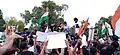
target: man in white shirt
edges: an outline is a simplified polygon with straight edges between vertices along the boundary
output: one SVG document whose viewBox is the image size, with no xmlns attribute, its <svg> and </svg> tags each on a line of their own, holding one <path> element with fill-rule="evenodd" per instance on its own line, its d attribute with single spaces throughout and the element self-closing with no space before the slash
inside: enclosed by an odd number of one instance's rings
<svg viewBox="0 0 120 55">
<path fill-rule="evenodd" d="M 68 25 L 67 26 L 67 22 L 64 22 L 64 31 L 66 34 L 66 38 L 68 38 L 68 34 L 70 33 L 70 29 Z"/>
<path fill-rule="evenodd" d="M 81 35 L 82 41 L 81 39 L 82 45 L 79 47 L 82 48 L 84 46 L 88 46 L 86 39 L 86 37 L 83 33 L 83 35 Z"/>
<path fill-rule="evenodd" d="M 79 28 L 82 26 L 80 25 L 82 24 L 78 23 L 78 19 L 76 18 L 74 18 L 75 26 L 74 24 L 75 32 L 76 33 L 80 32 L 79 31 Z"/>
<path fill-rule="evenodd" d="M 80 37 L 76 34 L 79 32 L 79 27 L 80 29 L 81 25 L 82 24 L 78 23 L 78 19 L 75 17 L 74 19 L 75 25 L 73 26 L 75 31 L 74 41 L 77 42 L 77 39 Z"/>
</svg>

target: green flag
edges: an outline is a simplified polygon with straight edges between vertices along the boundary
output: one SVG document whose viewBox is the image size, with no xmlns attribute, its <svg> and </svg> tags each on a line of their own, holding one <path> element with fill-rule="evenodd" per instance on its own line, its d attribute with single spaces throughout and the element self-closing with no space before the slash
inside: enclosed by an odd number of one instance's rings
<svg viewBox="0 0 120 55">
<path fill-rule="evenodd" d="M 104 24 L 102 25 L 102 29 L 101 32 L 103 36 L 105 34 L 107 30 Z"/>
</svg>

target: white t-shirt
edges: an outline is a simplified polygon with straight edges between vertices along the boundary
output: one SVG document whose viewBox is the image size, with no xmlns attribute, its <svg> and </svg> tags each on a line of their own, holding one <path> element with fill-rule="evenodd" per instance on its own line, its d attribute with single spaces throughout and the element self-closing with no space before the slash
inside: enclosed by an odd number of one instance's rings
<svg viewBox="0 0 120 55">
<path fill-rule="evenodd" d="M 65 26 L 64 27 L 64 31 L 67 35 L 69 32 L 69 26 L 67 25 Z"/>
<path fill-rule="evenodd" d="M 79 28 L 82 26 L 80 25 L 82 24 L 78 23 L 75 23 L 74 27 L 75 27 L 75 33 L 78 33 L 79 32 Z M 79 27 L 78 29 L 78 27 L 76 27 L 77 24 L 78 24 Z"/>
<path fill-rule="evenodd" d="M 88 45 L 86 40 L 86 36 L 84 35 L 80 38 L 82 38 L 82 42 L 81 40 L 82 44 L 80 47 L 81 49 L 83 46 L 87 46 Z"/>
<path fill-rule="evenodd" d="M 34 46 L 33 46 L 29 48 L 28 47 L 28 51 L 30 51 L 34 52 Z"/>
</svg>

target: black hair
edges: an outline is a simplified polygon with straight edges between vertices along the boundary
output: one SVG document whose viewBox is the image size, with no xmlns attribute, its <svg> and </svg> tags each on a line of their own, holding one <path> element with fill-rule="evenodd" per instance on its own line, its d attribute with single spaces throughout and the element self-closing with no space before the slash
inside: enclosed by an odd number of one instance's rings
<svg viewBox="0 0 120 55">
<path fill-rule="evenodd" d="M 107 50 L 107 49 L 102 48 L 100 51 L 100 55 L 108 55 Z"/>
<path fill-rule="evenodd" d="M 90 53 L 93 55 L 96 55 L 97 50 L 93 45 L 90 49 Z"/>
<path fill-rule="evenodd" d="M 28 28 L 24 28 L 24 31 L 28 30 Z"/>
<path fill-rule="evenodd" d="M 51 31 L 53 32 L 53 26 L 50 26 Z"/>
<path fill-rule="evenodd" d="M 110 45 L 107 46 L 108 55 L 112 55 L 115 51 L 114 47 Z"/>
<path fill-rule="evenodd" d="M 119 47 L 119 43 L 116 41 L 112 42 L 111 44 L 115 49 Z"/>
<path fill-rule="evenodd" d="M 78 21 L 78 20 L 75 16 L 74 20 L 76 24 Z"/>
<path fill-rule="evenodd" d="M 27 47 L 27 42 L 23 41 L 25 42 L 21 42 L 20 47 L 20 49 L 26 49 Z"/>
<path fill-rule="evenodd" d="M 69 48 L 65 48 L 64 53 L 64 55 L 69 55 L 67 49 Z"/>
<path fill-rule="evenodd" d="M 37 53 L 41 54 L 40 53 L 41 51 L 40 46 L 36 45 Z"/>
<path fill-rule="evenodd" d="M 52 53 L 51 51 L 50 55 L 56 55 L 57 53 L 55 49 L 52 49 Z"/>
<path fill-rule="evenodd" d="M 89 52 L 86 47 L 83 46 L 82 51 L 83 49 L 83 55 L 89 55 Z"/>
<path fill-rule="evenodd" d="M 66 20 L 64 23 L 65 24 L 67 24 Z"/>
<path fill-rule="evenodd" d="M 53 31 L 57 31 L 57 27 L 55 26 L 54 25 Z"/>
<path fill-rule="evenodd" d="M 30 46 L 33 46 L 34 44 L 34 42 L 32 38 L 30 38 L 29 43 Z"/>
</svg>

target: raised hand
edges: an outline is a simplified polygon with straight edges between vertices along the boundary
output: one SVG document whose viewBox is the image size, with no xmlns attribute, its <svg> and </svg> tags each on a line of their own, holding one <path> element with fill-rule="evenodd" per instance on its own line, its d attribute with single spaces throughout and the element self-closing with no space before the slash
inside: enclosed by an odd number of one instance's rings
<svg viewBox="0 0 120 55">
<path fill-rule="evenodd" d="M 13 35 L 12 35 L 8 37 L 7 38 L 5 41 L 5 42 L 1 48 L 0 46 L 0 55 L 1 55 L 8 50 L 11 51 L 9 50 L 13 50 L 13 42 L 15 38 L 24 38 L 16 34 L 15 34 Z"/>
<path fill-rule="evenodd" d="M 39 55 L 44 55 L 45 48 L 48 43 L 48 40 L 46 40 L 43 45 L 43 47 Z"/>
<path fill-rule="evenodd" d="M 65 42 L 67 46 L 68 47 L 69 47 L 69 43 L 67 39 L 66 38 Z"/>
</svg>

